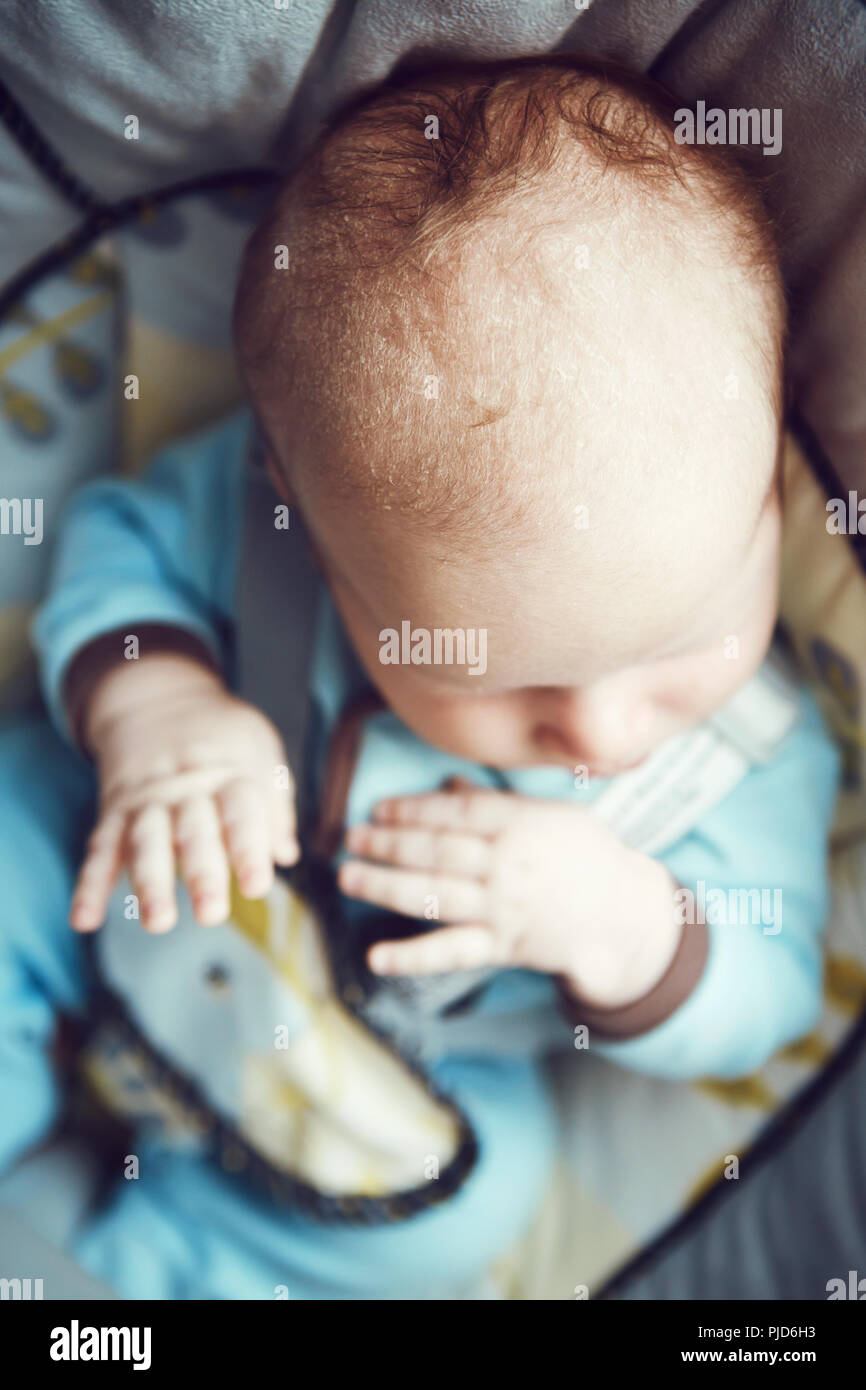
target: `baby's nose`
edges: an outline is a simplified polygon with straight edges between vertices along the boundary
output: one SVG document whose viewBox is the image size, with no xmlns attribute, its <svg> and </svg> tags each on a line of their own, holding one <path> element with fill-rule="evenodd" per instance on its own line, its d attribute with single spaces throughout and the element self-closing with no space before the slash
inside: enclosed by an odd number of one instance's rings
<svg viewBox="0 0 866 1390">
<path fill-rule="evenodd" d="M 534 731 L 534 742 L 545 754 L 577 765 L 584 764 L 592 771 L 617 770 L 637 760 L 645 718 L 639 702 L 624 685 L 606 682 L 596 687 L 557 693 L 547 709 L 538 713 Z"/>
</svg>

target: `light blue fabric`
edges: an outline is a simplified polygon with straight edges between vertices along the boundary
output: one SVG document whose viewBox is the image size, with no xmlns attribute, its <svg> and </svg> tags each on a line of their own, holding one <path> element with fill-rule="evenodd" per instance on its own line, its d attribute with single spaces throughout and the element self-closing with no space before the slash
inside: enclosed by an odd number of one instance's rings
<svg viewBox="0 0 866 1390">
<path fill-rule="evenodd" d="M 58 1012 L 73 1013 L 82 1010 L 86 993 L 82 939 L 70 930 L 66 922 L 76 870 L 94 812 L 94 787 L 91 768 L 64 744 L 44 718 L 34 716 L 0 723 L 0 798 L 3 826 L 1 857 L 4 883 L 0 913 L 0 1172 L 12 1164 L 27 1147 L 41 1138 L 55 1118 L 58 1101 L 56 1071 L 48 1059 Z"/>
<path fill-rule="evenodd" d="M 100 480 L 79 491 L 65 514 L 63 536 L 55 554 L 51 576 L 51 597 L 37 617 L 34 634 L 41 664 L 43 691 L 55 724 L 66 729 L 61 693 L 66 668 L 77 651 L 96 635 L 127 625 L 133 634 L 138 623 L 162 622 L 193 632 L 222 660 L 221 634 L 231 614 L 239 545 L 242 498 L 243 445 L 250 423 L 240 412 L 222 425 L 160 454 L 140 481 L 133 484 L 117 479 Z"/>
<path fill-rule="evenodd" d="M 450 1058 L 435 1068 L 436 1079 L 462 1102 L 470 1112 L 483 1153 L 474 1171 L 453 1199 L 407 1222 L 362 1228 L 317 1225 L 296 1214 L 279 1215 L 269 1203 L 253 1200 L 215 1168 L 184 1156 L 157 1150 L 140 1152 L 142 1178 L 121 1184 L 114 1202 L 82 1232 L 73 1250 L 85 1268 L 130 1297 L 164 1299 L 274 1299 L 278 1285 L 287 1288 L 291 1299 L 431 1299 L 468 1291 L 528 1226 L 549 1182 L 556 1139 L 556 1121 L 552 1102 L 537 1069 L 530 1063 Z"/>
<path fill-rule="evenodd" d="M 710 958 L 698 987 L 674 1015 L 647 1034 L 621 1042 L 594 1041 L 593 1047 L 632 1069 L 666 1077 L 744 1074 L 811 1027 L 820 1007 L 820 935 L 827 910 L 826 840 L 835 800 L 839 760 L 810 695 L 801 692 L 801 719 L 772 762 L 757 767 L 688 834 L 661 857 L 680 883 L 696 892 L 699 880 L 714 888 L 781 891 L 783 929 L 774 935 L 758 925 L 709 925 Z M 240 539 L 241 483 L 248 416 L 243 414 L 162 454 L 140 482 L 101 482 L 81 491 L 72 507 L 58 549 L 52 592 L 35 626 L 49 707 L 62 728 L 61 690 L 64 671 L 75 651 L 104 631 L 157 618 L 191 630 L 220 651 L 220 636 L 230 625 Z M 495 773 L 446 755 L 418 740 L 393 714 L 371 720 L 362 744 L 349 804 L 349 823 L 366 819 L 376 801 L 386 795 L 431 790 L 455 772 L 532 795 L 587 802 L 599 792 L 597 782 L 578 789 L 566 769 L 542 768 Z M 345 700 L 347 684 L 357 679 L 357 666 L 331 605 L 326 601 L 319 622 L 311 681 L 326 734 Z M 537 1049 L 567 1038 L 551 983 L 528 972 L 504 972 L 483 998 L 479 1011 L 544 1007 L 550 1025 L 536 1036 Z M 289 604 L 282 621 L 292 622 Z"/>
<path fill-rule="evenodd" d="M 128 1299 L 274 1299 L 278 1285 L 287 1287 L 291 1299 L 425 1299 L 450 1296 L 471 1286 L 528 1225 L 548 1183 L 557 1140 L 554 1108 L 538 1067 L 528 1058 L 442 1058 L 433 1074 L 469 1113 L 482 1151 L 477 1167 L 453 1199 L 408 1222 L 371 1228 L 325 1227 L 256 1199 L 205 1159 L 165 1151 L 136 1137 L 140 1176 L 132 1181 L 119 1177 L 103 1206 L 74 1233 L 69 1249 L 85 1269 Z M 90 768 L 42 718 L 0 724 L 0 802 L 7 810 L 1 851 L 4 885 L 0 939 L 0 1173 L 46 1134 L 57 1115 L 59 1096 L 52 1050 L 57 1012 L 82 1013 L 87 1003 L 82 941 L 65 923 L 74 875 L 93 814 L 94 785 Z"/>
</svg>

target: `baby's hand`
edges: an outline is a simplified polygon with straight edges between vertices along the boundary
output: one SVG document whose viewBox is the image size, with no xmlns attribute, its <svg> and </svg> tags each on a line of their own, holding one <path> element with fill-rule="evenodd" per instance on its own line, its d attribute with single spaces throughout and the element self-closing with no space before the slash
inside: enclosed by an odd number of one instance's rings
<svg viewBox="0 0 866 1390">
<path fill-rule="evenodd" d="M 205 926 L 223 922 L 229 913 L 230 871 L 234 870 L 241 892 L 252 899 L 266 895 L 272 883 L 274 863 L 287 865 L 298 859 L 293 791 L 279 734 L 263 714 L 229 693 L 217 675 L 189 658 L 165 654 L 118 665 L 102 679 L 86 712 L 85 741 L 97 764 L 100 778 L 100 811 L 77 882 L 69 923 L 82 932 L 101 926 L 116 879 L 125 868 L 139 902 L 141 925 L 153 932 L 169 931 L 177 921 L 175 883 L 176 865 L 187 886 L 197 920 Z"/>
<path fill-rule="evenodd" d="M 574 994 L 603 1008 L 635 1001 L 660 979 L 675 954 L 681 929 L 674 920 L 674 880 L 660 863 L 625 847 L 608 827 L 585 809 L 565 802 L 544 802 L 509 793 L 477 789 L 403 797 L 382 802 L 375 809 L 372 823 L 349 829 L 346 848 L 360 857 L 343 863 L 338 877 L 343 892 L 408 916 L 425 917 L 434 903 L 448 926 L 407 940 L 377 943 L 369 953 L 369 967 L 378 974 L 422 974 L 494 966 L 519 966 L 560 976 Z"/>
</svg>

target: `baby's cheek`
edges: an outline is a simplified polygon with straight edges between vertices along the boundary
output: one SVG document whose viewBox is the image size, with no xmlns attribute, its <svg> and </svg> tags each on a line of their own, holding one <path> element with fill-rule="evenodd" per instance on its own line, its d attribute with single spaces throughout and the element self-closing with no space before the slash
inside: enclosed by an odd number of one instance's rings
<svg viewBox="0 0 866 1390">
<path fill-rule="evenodd" d="M 502 756 L 501 732 L 495 718 L 485 713 L 482 702 L 472 701 L 438 702 L 436 708 L 429 712 L 427 739 L 469 761 L 484 763 L 495 761 Z"/>
<path fill-rule="evenodd" d="M 496 700 L 465 700 L 439 701 L 423 710 L 417 709 L 419 723 L 415 724 L 416 731 L 429 742 L 468 761 L 492 765 L 509 765 L 521 749 L 520 729 L 516 727 L 514 714 Z"/>
<path fill-rule="evenodd" d="M 730 699 L 745 684 L 749 681 L 763 661 L 772 632 L 762 623 L 728 635 L 721 641 L 717 649 L 706 654 L 702 662 L 696 663 L 680 684 L 681 709 L 689 723 L 699 723 L 714 713 Z"/>
<path fill-rule="evenodd" d="M 520 745 L 519 733 L 515 726 L 514 718 L 499 708 L 495 702 L 481 701 L 465 702 L 451 712 L 450 721 L 451 736 L 459 746 L 461 756 L 474 761 L 487 764 L 508 764 L 519 751 Z"/>
<path fill-rule="evenodd" d="M 776 623 L 776 608 L 774 603 L 766 603 L 756 609 L 740 632 L 732 635 L 726 642 L 724 665 L 726 669 L 727 698 L 754 675 L 765 659 L 771 643 Z"/>
</svg>

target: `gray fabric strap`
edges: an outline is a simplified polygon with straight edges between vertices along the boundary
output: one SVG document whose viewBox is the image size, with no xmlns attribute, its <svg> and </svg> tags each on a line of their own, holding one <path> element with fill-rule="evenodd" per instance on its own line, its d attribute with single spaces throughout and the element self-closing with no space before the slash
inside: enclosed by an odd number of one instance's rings
<svg viewBox="0 0 866 1390">
<path fill-rule="evenodd" d="M 321 581 L 312 561 L 307 535 L 296 511 L 292 508 L 288 530 L 275 527 L 275 508 L 281 504 L 262 466 L 262 442 L 256 431 L 250 441 L 245 490 L 243 536 L 236 609 L 235 675 L 239 694 L 270 717 L 284 739 L 290 770 L 297 786 L 299 824 L 303 832 L 312 811 L 306 755 L 310 713 L 309 676 L 316 613 Z"/>
</svg>

